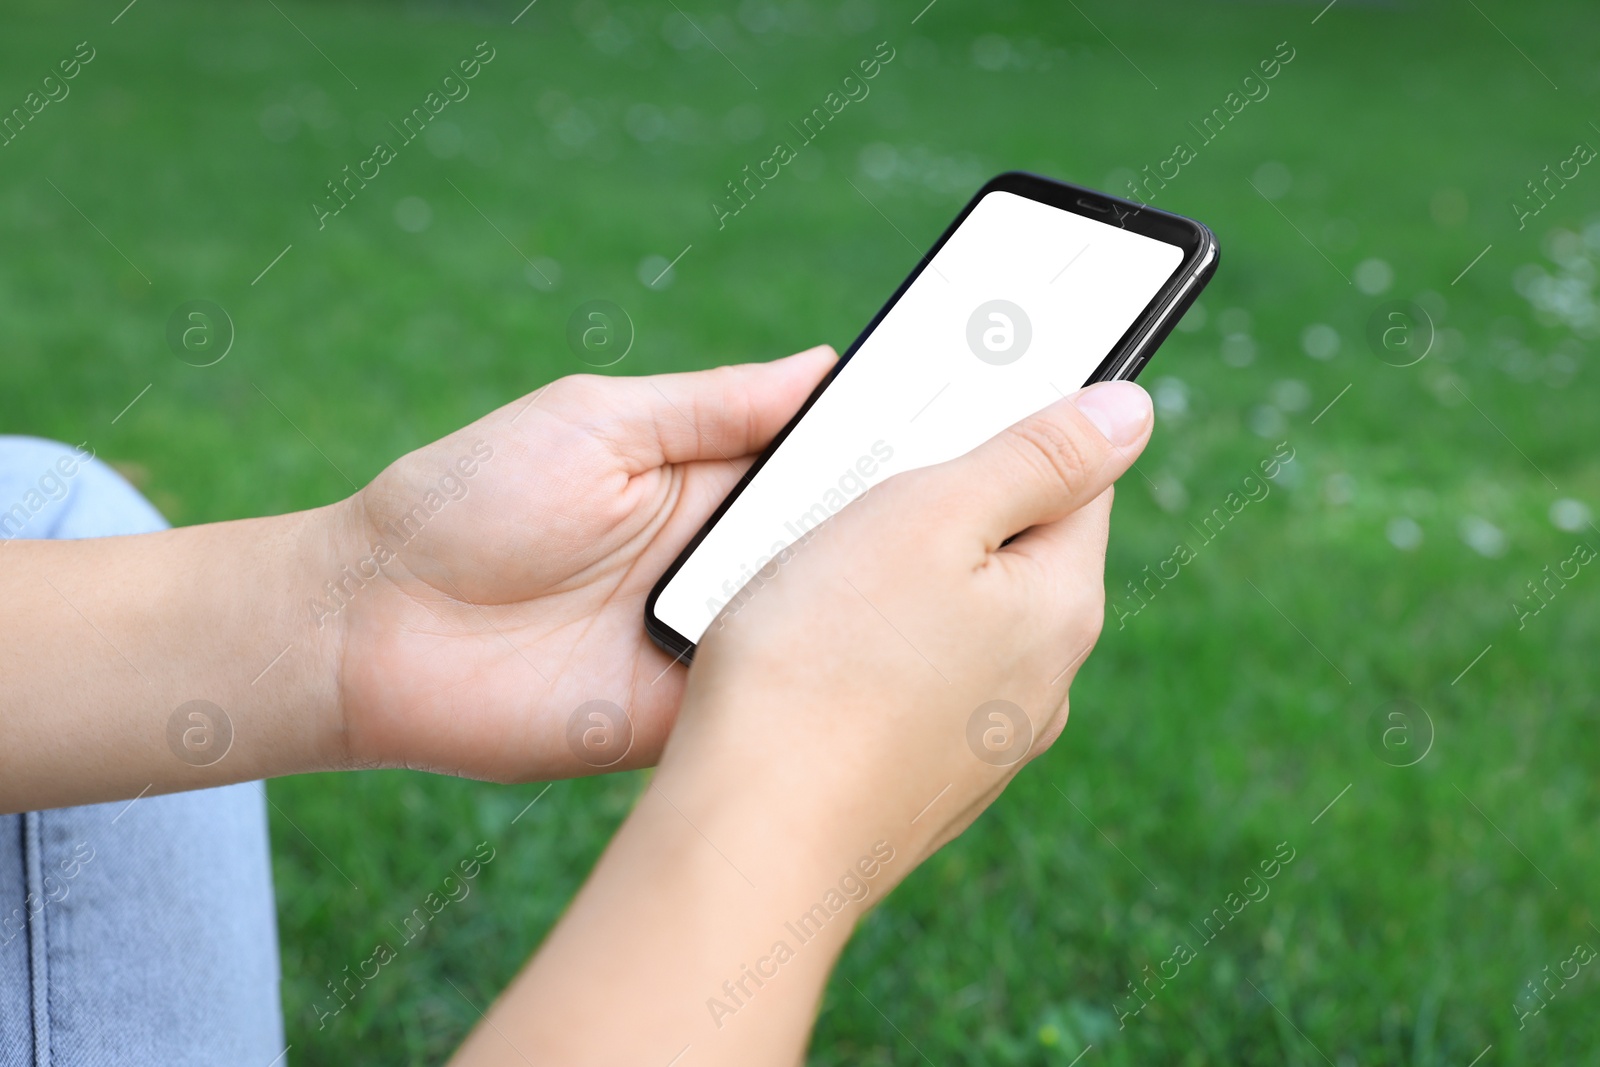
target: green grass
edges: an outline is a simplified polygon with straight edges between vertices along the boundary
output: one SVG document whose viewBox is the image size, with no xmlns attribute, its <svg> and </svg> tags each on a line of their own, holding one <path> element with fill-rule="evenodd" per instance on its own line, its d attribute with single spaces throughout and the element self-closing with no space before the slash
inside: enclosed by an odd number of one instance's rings
<svg viewBox="0 0 1600 1067">
<path fill-rule="evenodd" d="M 727 59 L 696 40 L 665 3 L 556 2 L 452 5 L 143 3 L 60 7 L 34 1 L 8 13 L 0 48 L 0 107 L 10 109 L 84 38 L 99 54 L 0 157 L 0 427 L 91 444 L 125 468 L 178 524 L 324 504 L 405 451 L 581 364 L 563 342 L 567 315 L 591 297 L 621 302 L 638 328 L 623 374 L 775 356 L 822 340 L 845 345 L 984 176 L 1018 167 L 1103 186 L 1157 160 L 1285 39 L 1297 57 L 1155 201 L 1213 225 L 1225 262 L 1202 307 L 1150 368 L 1168 417 L 1119 499 L 1108 576 L 1114 600 L 1284 440 L 1297 456 L 1266 501 L 1252 504 L 1123 630 L 1113 622 L 1075 687 L 1073 725 L 966 836 L 933 859 L 864 922 L 827 996 L 811 1058 L 816 1064 L 1071 1064 L 1211 1063 L 1457 1064 L 1597 1062 L 1600 971 L 1589 967 L 1520 1032 L 1511 1006 L 1528 981 L 1600 937 L 1595 922 L 1598 575 L 1588 569 L 1519 632 L 1510 601 L 1578 540 L 1548 518 L 1558 497 L 1596 504 L 1594 333 L 1533 310 L 1517 286 L 1600 213 L 1600 168 L 1590 165 L 1520 232 L 1509 203 L 1580 140 L 1600 147 L 1591 7 L 1580 3 L 1376 4 L 1282 4 L 937 3 L 912 26 L 923 0 L 691 5 Z M 637 775 L 559 783 L 513 827 L 542 785 L 506 788 L 398 772 L 279 780 L 271 788 L 288 1030 L 296 1063 L 437 1062 L 469 1028 L 484 1005 L 547 931 L 641 786 Z M 415 142 L 321 232 L 309 201 L 484 39 L 498 50 L 432 144 Z M 882 39 L 898 56 L 792 168 L 718 232 L 709 201 Z M 375 947 L 480 840 L 498 849 L 470 897 L 449 907 L 346 1011 L 317 1029 L 318 994 Z M 1395 369 L 1367 350 L 1367 317 L 1395 297 L 1424 303 L 1445 332 L 1426 361 Z M 227 359 L 196 370 L 166 350 L 167 315 L 190 298 L 222 303 L 238 328 Z M 1414 700 L 1432 716 L 1433 748 L 1415 767 L 1391 768 L 1370 744 L 1372 716 L 1393 698 Z M 1193 930 L 1283 840 L 1297 857 L 1212 943 Z M 1181 940 L 1197 955 L 1122 1031 L 1112 1007 Z M 1331 360 L 1308 359 L 1300 339 L 1310 324 L 1331 325 L 1343 342 Z M 1504 533 L 1502 554 L 1481 555 L 1458 532 L 1474 516 Z M 1345 281 L 1373 257 L 1393 268 L 1388 291 L 1369 295 Z M 641 284 L 642 260 L 692 247 L 666 285 Z M 427 202 L 432 224 L 415 234 L 396 225 L 396 204 L 413 196 Z M 1254 338 L 1253 362 L 1225 362 L 1223 328 Z M 1403 552 L 1385 534 L 1394 519 L 1415 521 L 1421 545 Z M 553 290 L 531 285 L 523 254 L 560 271 Z M 1600 255 L 1593 229 L 1586 261 L 1568 260 L 1580 291 Z"/>
</svg>

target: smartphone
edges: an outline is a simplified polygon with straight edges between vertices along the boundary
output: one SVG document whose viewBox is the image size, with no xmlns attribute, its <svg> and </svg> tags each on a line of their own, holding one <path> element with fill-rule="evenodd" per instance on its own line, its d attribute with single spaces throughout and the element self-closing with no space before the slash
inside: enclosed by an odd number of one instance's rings
<svg viewBox="0 0 1600 1067">
<path fill-rule="evenodd" d="M 986 182 L 657 583 L 645 604 L 645 628 L 658 647 L 688 661 L 709 626 L 726 622 L 819 525 L 885 477 L 959 457 L 1012 424 L 1092 382 L 1134 378 L 1216 271 L 1219 253 L 1214 234 L 1198 222 L 1094 191 L 1026 173 L 1006 173 Z"/>
</svg>

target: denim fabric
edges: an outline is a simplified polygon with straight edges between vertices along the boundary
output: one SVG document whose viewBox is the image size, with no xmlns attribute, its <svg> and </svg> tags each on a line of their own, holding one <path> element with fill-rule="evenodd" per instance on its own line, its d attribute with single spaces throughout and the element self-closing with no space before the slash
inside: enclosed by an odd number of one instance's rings
<svg viewBox="0 0 1600 1067">
<path fill-rule="evenodd" d="M 103 1067 L 220 1064 L 271 1067 L 287 1064 L 281 1016 L 276 928 L 263 786 L 250 784 L 81 807 L 0 816 L 0 1067 Z M 150 532 L 167 526 L 161 515 L 112 469 L 70 447 L 31 438 L 0 436 L 0 541 L 16 537 L 65 539 Z"/>
</svg>

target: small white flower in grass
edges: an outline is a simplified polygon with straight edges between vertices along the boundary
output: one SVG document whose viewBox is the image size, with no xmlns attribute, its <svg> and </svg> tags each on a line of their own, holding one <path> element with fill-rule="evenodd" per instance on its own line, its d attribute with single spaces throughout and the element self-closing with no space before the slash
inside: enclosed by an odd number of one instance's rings
<svg viewBox="0 0 1600 1067">
<path fill-rule="evenodd" d="M 1287 167 L 1281 163 L 1274 161 L 1267 161 L 1260 165 L 1252 175 L 1252 183 L 1261 194 L 1269 200 L 1277 201 L 1288 193 L 1292 185 L 1292 176 Z"/>
<path fill-rule="evenodd" d="M 1395 548 L 1408 552 L 1416 550 L 1423 542 L 1423 531 L 1419 524 L 1409 517 L 1400 516 L 1389 520 L 1386 529 L 1386 537 Z"/>
<path fill-rule="evenodd" d="M 1185 381 L 1171 376 L 1158 379 L 1153 385 L 1151 390 L 1153 403 L 1158 417 L 1164 419 L 1179 418 L 1187 414 L 1189 407 L 1189 391 Z"/>
<path fill-rule="evenodd" d="M 1289 412 L 1297 412 L 1305 409 L 1310 404 L 1311 392 L 1305 382 L 1295 379 L 1286 379 L 1275 383 L 1270 390 L 1270 399 L 1276 407 Z"/>
<path fill-rule="evenodd" d="M 1257 348 L 1254 338 L 1245 333 L 1233 333 L 1224 338 L 1221 347 L 1222 359 L 1227 365 L 1238 368 L 1252 364 L 1256 358 Z"/>
<path fill-rule="evenodd" d="M 1370 296 L 1380 295 L 1390 288 L 1394 279 L 1394 271 L 1386 261 L 1374 257 L 1363 261 L 1356 267 L 1353 280 L 1357 288 L 1363 293 Z"/>
<path fill-rule="evenodd" d="M 1013 52 L 1011 44 L 1004 36 L 992 33 L 980 36 L 973 42 L 972 49 L 973 62 L 980 68 L 991 71 L 1003 70 L 1011 61 Z"/>
<path fill-rule="evenodd" d="M 1281 438 L 1286 426 L 1285 418 L 1279 408 L 1269 405 L 1259 405 L 1250 409 L 1246 420 L 1250 429 L 1260 437 L 1268 439 Z"/>
<path fill-rule="evenodd" d="M 548 257 L 537 257 L 524 266 L 524 275 L 529 284 L 542 291 L 550 291 L 559 286 L 563 272 L 561 265 L 555 260 Z"/>
<path fill-rule="evenodd" d="M 1552 503 L 1549 510 L 1550 521 L 1559 529 L 1568 532 L 1576 532 L 1587 526 L 1591 521 L 1591 510 L 1580 501 L 1570 498 L 1561 498 Z"/>
<path fill-rule="evenodd" d="M 645 287 L 660 290 L 669 287 L 675 279 L 675 270 L 671 265 L 671 261 L 662 255 L 649 255 L 642 259 L 637 268 L 636 277 Z"/>
<path fill-rule="evenodd" d="M 1497 525 L 1479 516 L 1466 516 L 1460 521 L 1458 529 L 1462 539 L 1469 547 L 1486 558 L 1498 558 L 1506 554 L 1509 546 L 1509 538 Z"/>
<path fill-rule="evenodd" d="M 425 199 L 415 196 L 407 196 L 396 202 L 393 212 L 396 223 L 401 229 L 409 233 L 420 233 L 428 229 L 433 219 L 433 210 Z"/>
<path fill-rule="evenodd" d="M 1334 327 L 1326 324 L 1316 323 L 1306 327 L 1301 336 L 1302 347 L 1308 357 L 1324 361 L 1333 358 L 1339 351 L 1341 344 L 1340 335 Z"/>
<path fill-rule="evenodd" d="M 1219 332 L 1225 335 L 1237 333 L 1249 333 L 1253 320 L 1249 311 L 1240 307 L 1231 307 L 1224 310 L 1217 315 L 1217 323 Z"/>
</svg>

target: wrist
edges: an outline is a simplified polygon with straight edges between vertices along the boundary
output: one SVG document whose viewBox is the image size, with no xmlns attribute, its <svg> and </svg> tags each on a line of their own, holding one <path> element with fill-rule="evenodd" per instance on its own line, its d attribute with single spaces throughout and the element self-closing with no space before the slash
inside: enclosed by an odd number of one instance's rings
<svg viewBox="0 0 1600 1067">
<path fill-rule="evenodd" d="M 350 627 L 363 590 L 380 576 L 363 573 L 371 547 L 359 493 L 330 505 L 283 517 L 291 546 L 284 556 L 284 570 L 273 578 L 288 595 L 286 606 L 294 647 L 304 650 L 295 684 L 306 700 L 307 757 L 318 770 L 352 770 L 360 764 L 351 748 L 350 710 L 346 696 L 346 680 L 350 667 Z"/>
<path fill-rule="evenodd" d="M 774 865 L 786 881 L 820 885 L 836 882 L 851 869 L 868 882 L 871 903 L 899 882 L 927 850 L 928 820 L 917 820 L 928 800 L 909 801 L 898 779 L 897 759 L 869 772 L 859 765 L 860 754 L 843 749 L 826 760 L 810 750 L 815 740 L 804 725 L 816 710 L 776 697 L 759 703 L 759 718 L 749 700 L 722 701 L 692 686 L 654 780 L 656 789 L 666 794 L 683 813 L 733 852 L 741 849 Z M 922 752 L 903 752 L 900 759 L 917 760 Z M 709 700 L 714 707 L 691 707 L 691 702 Z"/>
<path fill-rule="evenodd" d="M 317 608 L 349 550 L 348 501 L 332 505 L 283 515 L 174 530 L 172 534 L 197 540 L 173 554 L 194 561 L 185 571 L 190 601 L 212 603 L 222 610 L 203 622 L 193 639 L 210 647 L 205 656 L 218 665 L 208 672 L 210 698 L 231 716 L 238 741 L 237 756 L 217 764 L 216 771 L 233 780 L 342 769 L 349 763 L 339 680 L 343 662 L 344 627 L 340 616 L 322 617 Z"/>
<path fill-rule="evenodd" d="M 658 770 L 636 814 L 659 825 L 680 826 L 681 850 L 705 852 L 708 862 L 720 865 L 738 898 L 759 901 L 766 930 L 796 948 L 804 942 L 807 952 L 832 959 L 844 946 L 859 919 L 916 865 L 916 845 L 909 833 L 878 820 L 870 810 L 810 788 L 811 783 L 788 780 L 759 765 L 718 761 L 713 772 L 706 773 L 710 763 L 696 760 L 691 771 L 685 762 Z"/>
<path fill-rule="evenodd" d="M 260 777 L 340 769 L 348 763 L 339 681 L 344 645 L 344 630 L 339 618 L 320 618 L 315 606 L 329 581 L 336 580 L 348 535 L 343 503 L 280 516 L 194 528 L 195 535 L 216 538 L 221 542 L 196 547 L 194 581 L 216 600 L 218 591 L 229 590 L 222 616 L 211 621 L 220 652 L 236 648 L 238 657 L 216 689 L 220 706 L 237 708 L 240 754 L 249 768 L 229 768 L 230 777 Z"/>
</svg>

